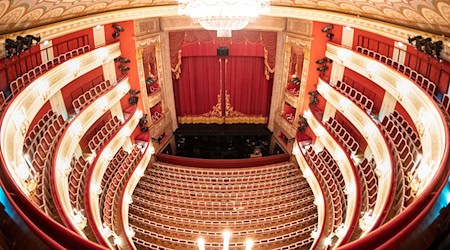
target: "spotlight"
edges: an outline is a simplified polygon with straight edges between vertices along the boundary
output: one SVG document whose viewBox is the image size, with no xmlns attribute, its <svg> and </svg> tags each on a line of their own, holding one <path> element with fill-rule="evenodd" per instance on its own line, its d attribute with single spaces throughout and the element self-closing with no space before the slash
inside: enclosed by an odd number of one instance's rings
<svg viewBox="0 0 450 250">
<path fill-rule="evenodd" d="M 32 35 L 26 35 L 26 38 L 34 40 L 37 44 L 38 43 L 41 41 L 41 37 L 39 36 L 40 37 L 36 37 Z"/>
<path fill-rule="evenodd" d="M 422 39 L 422 36 L 418 35 L 420 36 L 411 37 L 413 38 L 409 37 L 408 40 L 408 41 L 412 46 L 413 44 L 413 42 L 417 42 L 418 40 Z"/>
<path fill-rule="evenodd" d="M 434 57 L 438 58 L 436 59 L 441 59 L 441 58 L 440 54 L 443 49 L 444 49 L 443 44 L 443 42 L 442 41 L 438 41 L 433 43 L 434 45 L 434 54 L 433 52 Z"/>
<path fill-rule="evenodd" d="M 327 32 L 326 37 L 331 41 L 334 36 L 334 34 L 332 33 L 328 33 Z"/>
<path fill-rule="evenodd" d="M 125 58 L 121 56 L 118 56 L 120 57 L 114 59 L 115 62 L 128 63 L 130 63 L 130 59 Z"/>
<path fill-rule="evenodd" d="M 425 51 L 424 47 L 425 47 L 427 43 L 431 43 L 431 38 L 425 38 L 427 39 L 416 40 L 415 47 L 421 51 L 423 52 Z"/>
<path fill-rule="evenodd" d="M 157 81 L 156 80 L 154 77 L 153 77 L 151 76 L 149 77 L 145 80 L 146 84 L 152 84 Z"/>
<path fill-rule="evenodd" d="M 323 58 L 316 61 L 316 64 L 323 64 L 329 62 L 329 59 L 326 57 Z"/>
<path fill-rule="evenodd" d="M 122 65 L 121 63 L 118 67 L 119 70 L 123 72 L 129 71 L 130 69 L 130 67 Z"/>
<path fill-rule="evenodd" d="M 333 26 L 334 25 L 330 24 L 321 29 L 322 32 L 324 33 L 329 32 L 332 28 L 333 30 Z"/>
<path fill-rule="evenodd" d="M 130 95 L 136 95 L 140 93 L 140 91 L 139 90 L 131 89 L 129 92 Z"/>
<path fill-rule="evenodd" d="M 115 23 L 113 24 L 114 32 L 112 35 L 114 39 L 115 39 L 120 36 L 120 32 L 124 32 L 124 28 L 119 25 Z"/>
<path fill-rule="evenodd" d="M 327 70 L 328 68 L 328 66 L 327 65 L 323 65 L 323 66 L 317 68 L 316 70 L 320 72 L 323 72 Z"/>
<path fill-rule="evenodd" d="M 123 26 L 122 28 L 120 25 L 119 25 L 115 23 L 114 22 L 113 27 L 117 32 L 124 32 Z"/>
<path fill-rule="evenodd" d="M 301 84 L 301 80 L 295 75 L 292 75 L 292 80 L 291 78 L 290 82 L 296 85 L 300 85 Z"/>
<path fill-rule="evenodd" d="M 128 101 L 129 103 L 129 104 L 133 105 L 137 104 L 138 100 L 139 97 L 135 96 L 131 96 L 133 97 L 130 97 Z"/>
</svg>

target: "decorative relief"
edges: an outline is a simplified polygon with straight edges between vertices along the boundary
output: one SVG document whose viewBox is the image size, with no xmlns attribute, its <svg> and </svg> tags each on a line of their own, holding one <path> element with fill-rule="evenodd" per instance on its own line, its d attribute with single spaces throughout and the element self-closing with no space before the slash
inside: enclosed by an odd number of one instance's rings
<svg viewBox="0 0 450 250">
<path fill-rule="evenodd" d="M 159 24 L 159 18 L 147 18 L 145 19 L 141 19 L 137 20 L 134 22 L 135 30 L 135 35 L 136 37 L 149 34 L 151 33 L 155 33 L 160 31 Z"/>
<path fill-rule="evenodd" d="M 286 31 L 289 32 L 306 36 L 312 36 L 312 21 L 308 20 L 297 19 L 293 19 L 289 18 L 287 21 L 287 26 Z"/>
</svg>

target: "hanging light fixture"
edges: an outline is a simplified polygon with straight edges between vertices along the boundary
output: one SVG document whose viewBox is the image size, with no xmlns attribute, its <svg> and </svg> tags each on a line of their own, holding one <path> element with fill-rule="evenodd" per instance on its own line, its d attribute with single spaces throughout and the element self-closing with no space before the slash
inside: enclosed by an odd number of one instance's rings
<svg viewBox="0 0 450 250">
<path fill-rule="evenodd" d="M 204 28 L 208 30 L 217 30 L 217 37 L 231 37 L 231 30 L 240 30 L 247 26 L 249 22 L 254 22 L 256 18 L 261 14 L 266 14 L 269 12 L 270 0 L 178 0 L 178 13 L 181 15 L 185 15 L 190 17 Z"/>
</svg>

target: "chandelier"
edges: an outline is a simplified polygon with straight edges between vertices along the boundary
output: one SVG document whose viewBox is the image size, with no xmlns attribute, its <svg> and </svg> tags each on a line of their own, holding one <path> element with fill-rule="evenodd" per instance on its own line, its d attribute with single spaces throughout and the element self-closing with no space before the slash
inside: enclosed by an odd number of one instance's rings
<svg viewBox="0 0 450 250">
<path fill-rule="evenodd" d="M 261 14 L 267 14 L 269 10 L 270 0 L 178 0 L 178 13 L 181 15 L 185 15 L 190 17 L 204 28 L 208 30 L 217 30 L 217 37 L 231 37 L 231 31 L 243 29 L 250 22 L 254 22 L 256 18 Z"/>
</svg>

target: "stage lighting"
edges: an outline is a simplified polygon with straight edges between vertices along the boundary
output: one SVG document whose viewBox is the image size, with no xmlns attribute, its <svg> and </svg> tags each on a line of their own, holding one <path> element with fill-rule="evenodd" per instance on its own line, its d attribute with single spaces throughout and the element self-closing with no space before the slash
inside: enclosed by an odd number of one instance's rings
<svg viewBox="0 0 450 250">
<path fill-rule="evenodd" d="M 317 71 L 322 72 L 326 71 L 328 68 L 328 66 L 327 65 L 323 65 L 323 66 L 317 68 Z"/>
<path fill-rule="evenodd" d="M 316 64 L 323 64 L 329 62 L 329 59 L 326 57 L 323 58 L 316 61 Z"/>
<path fill-rule="evenodd" d="M 136 95 L 140 93 L 140 91 L 139 90 L 131 89 L 129 92 L 130 95 Z"/>
<path fill-rule="evenodd" d="M 408 41 L 412 46 L 413 44 L 413 42 L 417 42 L 417 40 L 422 39 L 422 36 L 418 35 L 420 36 L 411 37 L 413 38 L 409 37 L 408 40 Z"/>
<path fill-rule="evenodd" d="M 31 35 L 27 35 L 24 37 L 32 40 L 33 40 L 37 43 L 39 43 L 41 41 L 41 37 L 40 36 L 38 37 Z"/>
<path fill-rule="evenodd" d="M 321 29 L 322 32 L 324 33 L 329 32 L 332 28 L 333 30 L 333 26 L 334 25 L 330 24 Z"/>
<path fill-rule="evenodd" d="M 138 100 L 139 97 L 135 96 L 131 96 L 133 97 L 130 97 L 128 101 L 129 103 L 129 104 L 133 105 L 137 104 Z"/>
<path fill-rule="evenodd" d="M 149 77 L 145 80 L 146 84 L 152 84 L 157 81 L 156 80 L 154 77 L 153 77 L 151 76 Z"/>
<path fill-rule="evenodd" d="M 333 33 L 327 33 L 326 36 L 329 40 L 333 40 L 331 39 L 335 36 L 334 35 Z"/>
<path fill-rule="evenodd" d="M 130 67 L 122 65 L 121 63 L 118 67 L 119 70 L 123 72 L 126 72 L 130 70 Z"/>
<path fill-rule="evenodd" d="M 120 57 L 114 59 L 115 62 L 128 63 L 130 63 L 130 59 L 125 58 L 121 56 L 118 56 Z"/>
<path fill-rule="evenodd" d="M 293 84 L 298 85 L 302 84 L 301 83 L 300 79 L 296 76 L 294 77 L 290 80 Z"/>
<path fill-rule="evenodd" d="M 115 23 L 114 22 L 113 27 L 114 29 L 119 32 L 124 32 L 123 26 L 122 28 L 120 25 L 119 25 Z"/>
<path fill-rule="evenodd" d="M 114 39 L 115 39 L 120 36 L 120 32 L 124 32 L 124 31 L 123 27 L 122 27 L 119 25 L 115 23 L 113 24 L 114 32 L 112 35 Z"/>
<path fill-rule="evenodd" d="M 442 41 L 438 41 L 433 43 L 434 45 L 434 51 L 433 56 L 437 58 L 437 59 L 441 59 L 441 58 L 440 54 L 443 49 L 444 49 L 443 44 L 443 42 Z"/>
</svg>

